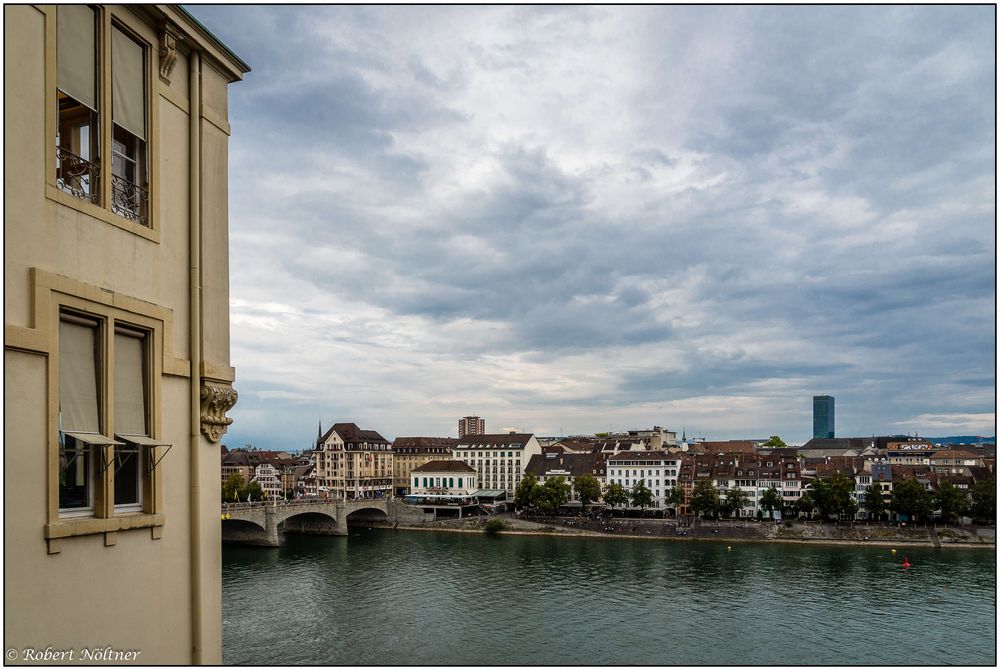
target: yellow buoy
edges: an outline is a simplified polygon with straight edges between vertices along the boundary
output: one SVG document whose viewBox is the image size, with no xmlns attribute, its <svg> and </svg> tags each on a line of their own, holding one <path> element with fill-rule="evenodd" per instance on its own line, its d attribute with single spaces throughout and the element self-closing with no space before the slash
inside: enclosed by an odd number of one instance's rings
<svg viewBox="0 0 1000 670">
<path fill-rule="evenodd" d="M 897 553 L 895 549 L 891 549 L 891 554 L 895 554 Z"/>
<path fill-rule="evenodd" d="M 732 547 L 731 546 L 727 546 L 727 550 L 731 551 Z"/>
</svg>

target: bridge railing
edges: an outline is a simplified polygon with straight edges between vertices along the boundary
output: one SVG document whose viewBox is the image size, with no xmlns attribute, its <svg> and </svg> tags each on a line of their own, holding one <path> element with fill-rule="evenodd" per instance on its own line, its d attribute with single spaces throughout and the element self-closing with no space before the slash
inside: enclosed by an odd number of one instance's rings
<svg viewBox="0 0 1000 670">
<path fill-rule="evenodd" d="M 387 499 L 357 499 L 353 500 L 333 499 L 316 499 L 312 500 L 296 500 L 286 501 L 282 500 L 223 503 L 222 508 L 223 512 L 231 511 L 269 508 L 302 508 L 339 503 L 345 503 L 350 506 L 369 506 L 380 503 L 385 503 Z"/>
</svg>

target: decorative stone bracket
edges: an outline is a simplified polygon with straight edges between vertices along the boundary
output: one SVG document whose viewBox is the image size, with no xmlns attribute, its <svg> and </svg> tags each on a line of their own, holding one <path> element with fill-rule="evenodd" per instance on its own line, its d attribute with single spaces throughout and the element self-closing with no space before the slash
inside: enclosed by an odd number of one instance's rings
<svg viewBox="0 0 1000 670">
<path fill-rule="evenodd" d="M 183 39 L 175 31 L 172 27 L 164 25 L 161 30 L 159 51 L 160 61 L 159 75 L 163 82 L 169 84 L 172 72 L 177 60 L 177 56 L 176 43 L 178 39 Z"/>
<path fill-rule="evenodd" d="M 203 379 L 200 393 L 201 399 L 201 429 L 211 442 L 217 443 L 233 420 L 225 415 L 236 403 L 238 398 L 238 393 L 230 383 L 215 380 Z"/>
</svg>

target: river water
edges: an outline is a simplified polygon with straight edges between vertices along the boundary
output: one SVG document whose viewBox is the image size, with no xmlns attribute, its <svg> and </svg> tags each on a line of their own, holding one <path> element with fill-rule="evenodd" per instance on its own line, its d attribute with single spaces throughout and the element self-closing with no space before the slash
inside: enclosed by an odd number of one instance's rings
<svg viewBox="0 0 1000 670">
<path fill-rule="evenodd" d="M 281 549 L 229 546 L 223 548 L 223 657 L 226 664 L 387 664 L 391 665 L 612 664 L 906 664 L 996 664 L 996 554 L 991 550 L 903 548 L 894 557 L 888 548 L 775 544 L 722 543 L 532 536 L 506 536 L 353 528 L 349 537 L 289 536 Z M 900 566 L 905 553 L 913 567 Z"/>
</svg>

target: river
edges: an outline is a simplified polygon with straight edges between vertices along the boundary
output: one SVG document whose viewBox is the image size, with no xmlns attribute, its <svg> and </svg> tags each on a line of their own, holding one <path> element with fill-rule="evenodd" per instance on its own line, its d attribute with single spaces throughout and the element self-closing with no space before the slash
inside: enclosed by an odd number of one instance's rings
<svg viewBox="0 0 1000 670">
<path fill-rule="evenodd" d="M 232 546 L 223 547 L 223 657 L 226 664 L 382 664 L 394 665 L 607 664 L 834 664 L 996 664 L 996 554 L 992 550 L 903 548 L 893 557 L 888 548 L 775 544 L 696 542 L 533 536 L 507 536 L 354 528 L 349 537 L 288 536 L 286 545 L 278 549 Z M 913 567 L 900 566 L 905 554 Z"/>
</svg>

